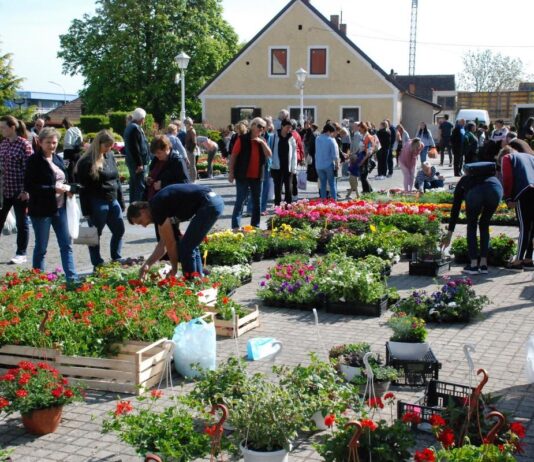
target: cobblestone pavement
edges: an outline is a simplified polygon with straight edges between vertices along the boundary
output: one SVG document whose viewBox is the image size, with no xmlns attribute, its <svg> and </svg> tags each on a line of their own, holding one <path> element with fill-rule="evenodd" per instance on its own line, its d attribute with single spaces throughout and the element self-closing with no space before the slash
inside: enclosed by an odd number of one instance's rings
<svg viewBox="0 0 534 462">
<path fill-rule="evenodd" d="M 526 342 L 534 327 L 534 287 L 531 273 L 513 273 L 503 269 L 491 268 L 490 274 L 474 277 L 477 293 L 487 295 L 491 301 L 480 319 L 467 325 L 463 324 L 431 326 L 429 330 L 429 340 L 436 355 L 443 366 L 440 372 L 440 380 L 468 384 L 468 368 L 461 348 L 466 341 L 476 344 L 476 351 L 473 356 L 476 367 L 484 367 L 491 377 L 486 389 L 504 396 L 502 407 L 527 425 L 527 453 L 520 461 L 534 461 L 534 425 L 530 425 L 534 412 L 534 386 L 528 384 L 525 375 Z M 100 433 L 101 421 L 120 397 L 113 393 L 90 392 L 86 403 L 66 407 L 60 429 L 53 434 L 37 438 L 25 433 L 17 415 L 0 420 L 0 444 L 14 449 L 13 461 L 52 461 L 56 460 L 101 462 L 136 461 L 141 460 L 131 448 L 120 442 L 112 435 Z M 309 352 L 316 352 L 325 359 L 329 347 L 338 343 L 363 341 L 370 342 L 374 351 L 382 352 L 390 330 L 384 325 L 384 318 L 350 317 L 319 312 L 320 328 L 315 328 L 312 312 L 260 307 L 261 326 L 239 338 L 237 342 L 227 339 L 217 341 L 217 361 L 222 361 L 237 350 L 240 356 L 246 355 L 246 342 L 249 337 L 271 336 L 283 341 L 284 347 L 276 362 L 292 365 L 307 362 Z M 426 277 L 408 277 L 408 263 L 402 262 L 394 266 L 389 283 L 406 295 L 412 289 L 437 289 L 436 281 Z M 152 229 L 127 226 L 123 256 L 135 256 L 149 253 L 154 243 Z M 238 289 L 234 297 L 243 304 L 252 306 L 258 303 L 255 294 L 260 279 L 272 262 L 263 261 L 253 264 L 254 279 L 251 283 Z M 222 228 L 228 226 L 235 189 L 223 179 L 216 179 L 209 183 L 224 196 L 226 202 L 225 215 L 218 225 Z M 12 266 L 4 264 L 14 253 L 14 236 L 1 236 L 0 241 L 0 272 L 13 270 Z M 291 460 L 306 461 L 321 460 L 308 442 L 299 445 L 290 456 Z M 76 248 L 76 261 L 81 272 L 89 270 L 90 266 L 86 249 Z M 400 171 L 395 171 L 394 179 L 375 183 L 375 189 L 396 186 L 402 181 Z M 49 265 L 52 269 L 59 261 L 59 254 L 51 239 L 48 259 Z M 398 395 L 413 400 L 422 393 L 421 389 L 396 389 Z M 251 371 L 269 371 L 271 363 L 262 361 L 248 364 Z M 504 230 L 514 237 L 518 234 L 514 228 L 495 228 L 494 232 Z M 454 265 L 450 274 L 459 275 L 462 267 Z M 174 383 L 180 383 L 179 377 L 174 375 Z M 171 390 L 166 388 L 165 393 L 168 399 Z M 191 387 L 186 383 L 182 391 Z M 423 435 L 420 441 L 429 439 Z"/>
</svg>

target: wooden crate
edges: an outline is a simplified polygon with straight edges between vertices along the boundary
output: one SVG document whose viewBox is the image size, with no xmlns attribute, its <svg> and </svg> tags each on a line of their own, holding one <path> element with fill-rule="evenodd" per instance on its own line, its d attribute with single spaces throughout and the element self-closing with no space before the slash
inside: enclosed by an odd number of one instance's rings
<svg viewBox="0 0 534 462">
<path fill-rule="evenodd" d="M 24 360 L 39 361 L 44 360 L 56 368 L 73 383 L 80 383 L 91 389 L 123 393 L 139 394 L 148 389 L 158 384 L 165 368 L 167 357 L 172 344 L 165 339 L 161 339 L 153 343 L 130 341 L 120 346 L 120 351 L 118 355 L 112 358 L 99 358 L 64 355 L 58 350 L 11 345 L 0 346 L 0 368 L 7 368 L 15 366 L 18 362 Z"/>
<path fill-rule="evenodd" d="M 243 317 L 237 317 L 234 324 L 233 320 L 226 321 L 215 318 L 215 326 L 217 335 L 224 337 L 238 337 L 247 332 L 259 326 L 260 325 L 259 316 L 259 310 L 256 305 L 255 309 L 250 311 L 251 312 Z"/>
</svg>

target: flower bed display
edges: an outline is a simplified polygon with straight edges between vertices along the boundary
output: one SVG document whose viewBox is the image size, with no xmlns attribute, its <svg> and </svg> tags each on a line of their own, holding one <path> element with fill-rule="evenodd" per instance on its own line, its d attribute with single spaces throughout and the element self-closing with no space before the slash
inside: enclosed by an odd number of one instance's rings
<svg viewBox="0 0 534 462">
<path fill-rule="evenodd" d="M 408 204 L 395 202 L 381 203 L 361 201 L 351 201 L 337 202 L 330 200 L 321 200 L 303 200 L 275 208 L 274 225 L 278 226 L 283 223 L 296 227 L 301 227 L 306 224 L 328 228 L 345 227 L 357 232 L 363 232 L 369 229 L 373 217 L 381 216 L 420 215 L 426 217 L 429 222 L 435 221 L 438 217 L 435 205 L 425 204 Z"/>
<path fill-rule="evenodd" d="M 210 281 L 206 279 L 189 282 L 173 277 L 160 280 L 156 273 L 152 273 L 152 277 L 143 282 L 137 279 L 137 269 L 118 270 L 113 266 L 99 272 L 96 277 L 89 278 L 74 290 L 67 290 L 63 278 L 56 273 L 42 273 L 37 270 L 8 273 L 0 279 L 0 305 L 5 307 L 0 316 L 0 345 L 21 345 L 39 348 L 60 349 L 64 356 L 108 357 L 118 353 L 119 345 L 127 341 L 142 341 L 150 343 L 171 336 L 176 325 L 183 320 L 189 320 L 204 314 L 197 295 Z"/>
<path fill-rule="evenodd" d="M 343 312 L 343 314 L 364 314 L 379 315 L 387 306 L 387 291 L 378 266 L 374 260 L 366 261 L 356 261 L 349 257 L 336 254 L 313 260 L 308 259 L 304 256 L 281 262 L 271 269 L 260 284 L 261 288 L 257 293 L 265 304 L 285 307 L 310 308 L 324 305 L 332 311 Z"/>
<path fill-rule="evenodd" d="M 357 259 L 372 255 L 377 256 L 385 260 L 394 261 L 399 261 L 401 248 L 401 244 L 403 237 L 402 233 L 397 230 L 393 230 L 388 232 L 370 232 L 358 235 L 348 232 L 337 232 L 326 246 L 326 253 L 342 253 Z"/>
<path fill-rule="evenodd" d="M 393 308 L 394 311 L 404 312 L 410 315 L 416 316 L 430 322 L 467 322 L 478 315 L 482 310 L 483 307 L 489 303 L 489 299 L 485 296 L 478 296 L 472 286 L 470 278 L 449 279 L 439 290 L 428 296 L 425 290 L 415 291 L 408 297 L 400 300 Z"/>
<path fill-rule="evenodd" d="M 205 256 L 205 263 L 212 265 L 232 265 L 251 263 L 254 255 L 258 252 L 256 246 L 251 242 L 245 239 L 245 232 L 234 232 L 230 230 L 220 232 L 212 233 L 208 235 L 200 246 L 201 254 Z"/>
</svg>

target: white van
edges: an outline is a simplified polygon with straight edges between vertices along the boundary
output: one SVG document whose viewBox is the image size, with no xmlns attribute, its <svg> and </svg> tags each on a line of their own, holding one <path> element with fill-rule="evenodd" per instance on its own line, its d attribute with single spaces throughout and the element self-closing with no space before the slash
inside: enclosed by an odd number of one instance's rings
<svg viewBox="0 0 534 462">
<path fill-rule="evenodd" d="M 487 110 L 477 109 L 460 109 L 457 114 L 455 121 L 463 119 L 467 122 L 473 122 L 477 121 L 479 124 L 482 123 L 489 126 L 490 122 L 490 118 Z"/>
</svg>

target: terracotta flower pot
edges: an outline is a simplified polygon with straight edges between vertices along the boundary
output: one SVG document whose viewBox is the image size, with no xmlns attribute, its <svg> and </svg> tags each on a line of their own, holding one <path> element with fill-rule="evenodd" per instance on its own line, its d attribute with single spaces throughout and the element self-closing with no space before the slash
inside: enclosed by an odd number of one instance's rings
<svg viewBox="0 0 534 462">
<path fill-rule="evenodd" d="M 57 429 L 60 423 L 62 411 L 62 406 L 58 406 L 44 409 L 35 410 L 27 414 L 22 414 L 22 423 L 28 432 L 37 435 L 43 435 L 55 432 Z"/>
</svg>

